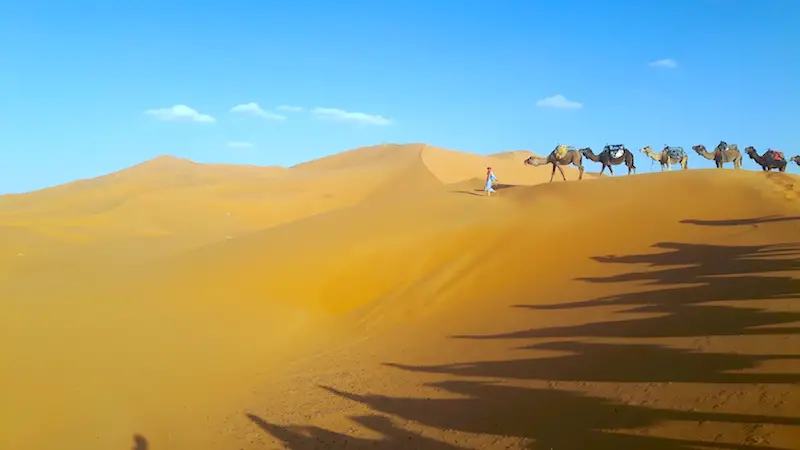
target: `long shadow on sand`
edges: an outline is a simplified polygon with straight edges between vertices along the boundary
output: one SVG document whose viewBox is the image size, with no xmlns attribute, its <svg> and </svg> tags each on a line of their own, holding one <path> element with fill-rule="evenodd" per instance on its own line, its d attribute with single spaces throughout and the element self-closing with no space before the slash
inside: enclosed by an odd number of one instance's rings
<svg viewBox="0 0 800 450">
<path fill-rule="evenodd" d="M 704 226 L 730 226 L 753 225 L 768 223 L 791 221 L 800 220 L 800 216 L 787 216 L 773 215 L 754 218 L 723 220 L 706 220 L 686 219 L 681 221 L 680 223 Z"/>
<path fill-rule="evenodd" d="M 485 196 L 485 192 L 483 188 L 478 188 L 471 190 L 463 190 L 451 191 L 456 193 L 472 195 L 477 196 Z M 518 185 L 501 184 L 497 184 L 493 186 L 495 190 L 500 190 L 515 187 Z"/>
<path fill-rule="evenodd" d="M 411 448 L 431 450 L 456 450 L 462 448 L 447 443 L 425 438 L 393 425 L 391 420 L 387 416 L 374 415 L 351 417 L 350 419 L 367 429 L 380 433 L 385 438 L 376 440 L 367 438 L 355 437 L 313 426 L 283 426 L 272 424 L 253 414 L 248 414 L 247 417 L 264 431 L 278 439 L 291 449 L 335 449 L 342 448 L 359 450 L 364 449 L 370 449 L 405 450 Z"/>
<path fill-rule="evenodd" d="M 581 337 L 696 337 L 699 342 L 709 336 L 798 334 L 800 327 L 788 325 L 800 320 L 795 304 L 800 298 L 800 280 L 784 274 L 799 270 L 800 245 L 728 246 L 662 243 L 654 247 L 662 252 L 639 255 L 595 257 L 598 262 L 647 266 L 641 270 L 608 277 L 581 279 L 591 283 L 614 283 L 633 282 L 658 287 L 653 290 L 572 303 L 552 305 L 516 305 L 527 310 L 552 310 L 613 305 L 630 307 L 625 313 L 646 313 L 648 317 L 560 327 L 538 328 L 502 334 L 477 336 L 453 336 L 462 339 L 514 339 L 569 338 L 568 342 L 541 342 L 521 348 L 570 352 L 565 356 L 427 366 L 390 363 L 385 365 L 407 371 L 448 374 L 461 379 L 425 384 L 459 398 L 406 398 L 372 394 L 354 394 L 323 385 L 332 394 L 369 406 L 373 411 L 441 430 L 521 438 L 532 449 L 576 450 L 593 449 L 608 450 L 777 449 L 757 436 L 740 444 L 667 438 L 631 433 L 664 421 L 733 423 L 754 426 L 769 424 L 800 426 L 800 418 L 747 414 L 683 411 L 623 403 L 554 388 L 545 389 L 509 385 L 510 380 L 527 380 L 634 383 L 683 382 L 715 384 L 744 383 L 798 384 L 800 380 L 798 373 L 732 373 L 739 370 L 755 368 L 767 360 L 800 358 L 787 347 L 786 354 L 754 355 L 693 351 L 652 344 L 609 344 L 577 341 Z M 380 432 L 388 438 L 369 442 L 338 435 L 356 445 L 352 448 L 397 448 L 398 441 L 407 438 L 407 448 L 456 448 L 436 441 L 424 440 L 392 426 Z M 283 438 L 293 427 L 261 426 L 296 450 L 308 448 L 328 438 L 330 431 L 306 428 L 304 440 Z M 768 300 L 789 311 L 777 311 L 751 306 L 754 302 Z M 708 305 L 712 301 L 726 304 Z"/>
<path fill-rule="evenodd" d="M 792 272 L 800 270 L 800 244 L 782 244 L 766 246 L 732 246 L 668 243 L 658 243 L 654 247 L 671 251 L 653 254 L 593 257 L 597 262 L 647 265 L 649 267 L 684 266 L 659 270 L 647 270 L 600 278 L 577 278 L 592 283 L 643 282 L 647 285 L 665 286 L 661 289 L 625 294 L 581 302 L 547 305 L 516 305 L 516 307 L 537 310 L 573 309 L 600 306 L 632 306 L 625 313 L 662 314 L 656 317 L 592 323 L 565 327 L 540 328 L 496 335 L 472 336 L 455 336 L 460 338 L 481 339 L 591 337 L 688 337 L 795 334 L 800 333 L 799 326 L 774 326 L 800 321 L 800 311 L 776 311 L 753 307 L 731 306 L 736 302 L 776 299 L 794 302 L 800 299 L 800 279 L 789 275 L 763 275 L 776 272 Z M 727 305 L 708 305 L 709 302 L 723 302 Z"/>
</svg>

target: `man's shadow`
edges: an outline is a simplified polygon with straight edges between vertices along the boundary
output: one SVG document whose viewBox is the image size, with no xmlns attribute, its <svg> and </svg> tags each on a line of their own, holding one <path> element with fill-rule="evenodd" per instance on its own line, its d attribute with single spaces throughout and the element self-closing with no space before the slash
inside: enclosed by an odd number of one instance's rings
<svg viewBox="0 0 800 450">
<path fill-rule="evenodd" d="M 139 434 L 135 434 L 134 433 L 133 438 L 134 443 L 133 450 L 148 450 L 149 448 L 149 444 L 147 439 L 143 436 Z"/>
<path fill-rule="evenodd" d="M 463 190 L 451 191 L 453 192 L 463 194 L 478 196 L 485 196 L 485 192 L 484 188 L 476 188 L 472 190 Z M 492 187 L 497 191 L 508 188 L 517 187 L 517 185 L 503 184 L 497 184 Z"/>
</svg>

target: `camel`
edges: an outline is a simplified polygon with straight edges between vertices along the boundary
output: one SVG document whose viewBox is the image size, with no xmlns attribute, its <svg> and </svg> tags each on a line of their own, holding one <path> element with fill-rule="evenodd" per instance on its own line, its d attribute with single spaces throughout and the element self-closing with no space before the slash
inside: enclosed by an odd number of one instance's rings
<svg viewBox="0 0 800 450">
<path fill-rule="evenodd" d="M 719 168 L 723 168 L 723 163 L 733 162 L 734 168 L 737 169 L 741 169 L 742 160 L 742 156 L 738 148 L 737 144 L 728 145 L 722 140 L 712 152 L 708 152 L 703 144 L 691 146 L 692 148 L 697 154 L 706 159 L 715 161 L 716 167 Z"/>
<path fill-rule="evenodd" d="M 772 169 L 776 169 L 781 172 L 785 172 L 788 164 L 784 157 L 783 152 L 779 152 L 769 148 L 763 155 L 759 155 L 753 146 L 749 146 L 745 148 L 745 153 L 758 164 L 761 166 L 763 171 L 771 171 Z"/>
<path fill-rule="evenodd" d="M 635 175 L 636 169 L 634 162 L 634 156 L 629 150 L 622 145 L 606 145 L 602 151 L 596 156 L 589 147 L 579 150 L 582 155 L 594 162 L 600 162 L 602 165 L 600 176 L 607 167 L 612 177 L 613 175 L 614 177 L 612 165 L 618 165 L 624 162 L 628 169 L 628 176 L 632 171 Z M 621 150 L 623 152 L 617 157 L 613 156 Z"/>
<path fill-rule="evenodd" d="M 795 162 L 799 167 L 800 165 L 800 155 L 798 155 L 791 158 L 791 160 Z"/>
<path fill-rule="evenodd" d="M 665 169 L 671 172 L 671 165 L 680 164 L 683 170 L 688 170 L 688 157 L 682 147 L 669 147 L 665 145 L 663 149 L 658 153 L 654 152 L 650 146 L 646 146 L 640 150 L 644 155 L 660 163 L 662 173 Z"/>
<path fill-rule="evenodd" d="M 556 168 L 558 169 L 561 174 L 564 181 L 567 181 L 561 165 L 575 165 L 579 170 L 579 180 L 581 180 L 584 172 L 584 167 L 582 164 L 582 155 L 580 150 L 569 149 L 560 157 L 557 156 L 557 152 L 561 146 L 557 146 L 547 157 L 531 156 L 524 161 L 524 164 L 532 166 L 541 166 L 547 164 L 552 164 L 553 168 L 551 174 L 550 182 L 554 181 L 553 180 Z"/>
</svg>

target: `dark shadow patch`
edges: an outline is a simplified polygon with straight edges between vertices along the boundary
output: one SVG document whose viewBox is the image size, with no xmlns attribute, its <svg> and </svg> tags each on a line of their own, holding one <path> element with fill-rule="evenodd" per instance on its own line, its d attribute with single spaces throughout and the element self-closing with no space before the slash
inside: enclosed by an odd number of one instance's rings
<svg viewBox="0 0 800 450">
<path fill-rule="evenodd" d="M 468 377 L 527 379 L 558 381 L 663 383 L 670 382 L 715 383 L 762 383 L 791 384 L 800 383 L 800 374 L 730 373 L 736 371 L 756 368 L 766 361 L 781 359 L 800 359 L 799 354 L 754 355 L 698 352 L 648 344 L 617 344 L 570 342 L 549 342 L 525 347 L 522 349 L 569 352 L 571 355 L 498 361 L 482 361 L 460 364 L 420 366 L 386 363 L 386 365 L 410 371 L 446 374 Z"/>
<path fill-rule="evenodd" d="M 765 223 L 792 221 L 800 220 L 800 216 L 783 216 L 773 215 L 771 216 L 767 216 L 755 218 L 723 220 L 703 220 L 689 219 L 681 220 L 680 223 L 697 225 L 702 226 L 730 226 L 755 225 Z"/>
<path fill-rule="evenodd" d="M 481 193 L 484 191 L 478 191 L 480 192 L 471 191 L 459 190 L 457 191 L 449 191 L 453 193 L 454 193 L 470 195 L 475 196 L 485 196 L 485 193 Z"/>
<path fill-rule="evenodd" d="M 476 188 L 471 191 L 465 190 L 461 190 L 451 191 L 449 192 L 478 196 L 486 196 L 486 191 L 482 188 Z M 498 185 L 493 186 L 496 191 L 509 188 L 518 187 L 518 185 L 496 184 Z"/>
<path fill-rule="evenodd" d="M 593 283 L 636 282 L 664 287 L 656 290 L 615 295 L 592 300 L 557 304 L 516 305 L 516 307 L 534 310 L 560 310 L 601 306 L 631 306 L 625 313 L 662 314 L 656 317 L 599 322 L 572 326 L 541 328 L 494 335 L 465 335 L 453 337 L 475 339 L 606 337 L 636 337 L 645 338 L 795 334 L 800 333 L 799 326 L 774 327 L 800 321 L 800 312 L 767 310 L 759 308 L 703 304 L 710 302 L 731 302 L 776 299 L 800 300 L 800 279 L 792 276 L 763 275 L 772 272 L 792 272 L 800 270 L 800 245 L 794 243 L 760 246 L 736 246 L 671 243 L 658 243 L 654 247 L 671 251 L 637 255 L 592 257 L 596 262 L 607 263 L 644 265 L 645 270 L 604 277 L 582 278 L 576 279 Z M 673 267 L 661 270 L 651 270 L 660 267 Z"/>
<path fill-rule="evenodd" d="M 134 443 L 133 450 L 148 450 L 149 448 L 149 444 L 147 439 L 143 436 L 137 433 L 133 435 L 133 439 Z"/>
<path fill-rule="evenodd" d="M 556 449 L 561 450 L 677 450 L 703 448 L 764 450 L 776 448 L 768 446 L 706 442 L 627 434 L 623 432 L 651 426 L 663 421 L 711 421 L 746 424 L 765 423 L 771 424 L 800 425 L 800 418 L 669 410 L 643 406 L 628 405 L 572 392 L 553 389 L 522 388 L 478 381 L 445 381 L 425 385 L 462 396 L 454 399 L 404 398 L 379 395 L 363 395 L 350 393 L 324 386 L 323 388 L 336 395 L 367 406 L 378 412 L 439 429 L 498 436 L 515 436 L 529 443 L 528 448 L 540 450 Z"/>
<path fill-rule="evenodd" d="M 344 448 L 352 450 L 372 449 L 405 450 L 411 448 L 425 450 L 459 450 L 463 447 L 460 447 L 427 438 L 395 426 L 388 417 L 380 415 L 359 416 L 349 418 L 363 427 L 379 433 L 385 438 L 379 439 L 373 439 L 356 437 L 328 430 L 314 426 L 283 426 L 272 424 L 253 414 L 248 414 L 247 417 L 264 431 L 279 440 L 288 448 L 293 450 L 316 449 L 335 449 Z"/>
</svg>

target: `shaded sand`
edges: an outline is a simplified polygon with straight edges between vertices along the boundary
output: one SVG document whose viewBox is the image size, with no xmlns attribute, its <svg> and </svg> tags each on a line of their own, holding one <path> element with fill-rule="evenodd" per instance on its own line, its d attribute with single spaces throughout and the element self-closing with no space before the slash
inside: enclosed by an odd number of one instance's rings
<svg viewBox="0 0 800 450">
<path fill-rule="evenodd" d="M 800 179 L 797 175 L 708 169 L 548 183 L 550 167 L 523 167 L 524 151 L 482 157 L 419 144 L 358 149 L 289 168 L 218 166 L 165 157 L 107 176 L 23 195 L 0 197 L 0 449 L 95 449 L 516 448 L 555 449 L 792 449 L 800 440 Z M 479 196 L 485 165 L 492 165 L 503 187 L 493 199 Z M 578 171 L 566 168 L 567 178 L 575 180 Z"/>
</svg>

